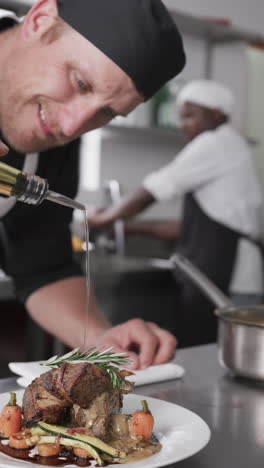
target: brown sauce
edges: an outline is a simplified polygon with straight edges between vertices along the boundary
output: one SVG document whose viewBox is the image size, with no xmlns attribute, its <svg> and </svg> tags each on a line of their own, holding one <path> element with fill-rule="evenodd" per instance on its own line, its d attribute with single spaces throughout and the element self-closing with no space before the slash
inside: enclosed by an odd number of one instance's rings
<svg viewBox="0 0 264 468">
<path fill-rule="evenodd" d="M 58 456 L 50 457 L 46 457 L 40 456 L 36 453 L 32 453 L 34 449 L 16 449 L 11 447 L 7 444 L 2 443 L 3 438 L 0 442 L 0 452 L 13 458 L 23 460 L 29 463 L 50 466 L 63 467 L 70 464 L 74 464 L 79 467 L 90 467 L 94 461 L 85 458 L 77 457 L 70 451 L 63 448 L 61 452 Z M 126 463 L 138 461 L 153 455 L 161 450 L 162 446 L 158 443 L 152 442 L 139 443 L 135 450 L 135 440 L 128 437 L 123 440 L 119 439 L 115 439 L 111 441 L 111 444 L 117 448 L 124 449 L 127 451 L 127 456 L 123 461 L 115 462 L 109 457 L 105 455 L 105 465 L 112 464 L 126 464 Z"/>
<path fill-rule="evenodd" d="M 151 456 L 152 456 L 160 451 L 163 446 L 159 443 L 151 441 L 143 442 L 145 441 L 136 441 L 135 438 L 129 436 L 123 438 L 117 439 L 119 438 L 114 438 L 109 441 L 109 446 L 110 445 L 118 449 L 123 450 L 128 454 L 125 459 L 119 461 L 120 464 L 124 464 L 137 461 L 142 460 Z"/>
<path fill-rule="evenodd" d="M 88 459 L 77 457 L 70 451 L 63 450 L 59 456 L 49 457 L 43 457 L 36 454 L 32 454 L 32 449 L 17 449 L 13 448 L 8 445 L 4 444 L 0 440 L 0 452 L 13 458 L 23 460 L 35 464 L 39 464 L 45 466 L 57 466 L 62 467 L 70 464 L 74 464 L 80 467 L 88 467 L 92 465 L 92 461 Z"/>
</svg>

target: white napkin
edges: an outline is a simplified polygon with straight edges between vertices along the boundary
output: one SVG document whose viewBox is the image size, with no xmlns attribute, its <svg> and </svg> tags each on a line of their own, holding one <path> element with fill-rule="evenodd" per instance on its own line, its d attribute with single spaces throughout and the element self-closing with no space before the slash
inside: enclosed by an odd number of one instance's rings
<svg viewBox="0 0 264 468">
<path fill-rule="evenodd" d="M 185 373 L 185 369 L 177 364 L 171 362 L 166 364 L 151 366 L 142 370 L 132 371 L 136 374 L 126 379 L 133 381 L 136 386 L 171 380 L 182 377 Z"/>
<path fill-rule="evenodd" d="M 136 374 L 126 378 L 129 380 L 133 381 L 136 386 L 169 380 L 180 378 L 184 375 L 185 371 L 182 367 L 174 363 L 170 362 L 165 364 L 152 366 L 142 370 L 132 371 Z M 44 366 L 39 365 L 40 361 L 35 361 L 31 362 L 10 362 L 9 367 L 12 372 L 20 376 L 17 381 L 18 384 L 24 387 L 30 384 L 33 379 L 37 377 L 41 374 L 45 372 L 50 370 L 50 367 Z"/>
</svg>

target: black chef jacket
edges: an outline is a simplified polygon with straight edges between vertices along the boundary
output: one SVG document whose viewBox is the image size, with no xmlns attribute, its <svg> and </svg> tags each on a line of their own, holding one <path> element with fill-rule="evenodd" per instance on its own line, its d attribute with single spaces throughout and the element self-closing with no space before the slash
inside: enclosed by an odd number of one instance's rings
<svg viewBox="0 0 264 468">
<path fill-rule="evenodd" d="M 82 274 L 80 266 L 75 263 L 72 250 L 70 224 L 72 220 L 72 209 L 48 201 L 44 201 L 39 205 L 35 206 L 17 202 L 11 210 L 1 218 L 0 253 L 0 263 L 2 268 L 14 281 L 15 291 L 19 300 L 24 302 L 30 294 L 39 288 L 55 281 Z M 43 178 L 48 179 L 50 189 L 72 198 L 76 195 L 78 183 L 78 156 L 80 141 L 76 140 L 66 146 L 40 153 L 36 174 Z M 19 169 L 23 168 L 25 157 L 11 150 L 8 154 L 0 160 Z"/>
</svg>

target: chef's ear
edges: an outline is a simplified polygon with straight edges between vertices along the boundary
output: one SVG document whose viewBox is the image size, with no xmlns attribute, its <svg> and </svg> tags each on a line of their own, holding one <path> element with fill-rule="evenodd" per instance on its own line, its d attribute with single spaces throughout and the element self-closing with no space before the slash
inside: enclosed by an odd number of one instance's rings
<svg viewBox="0 0 264 468">
<path fill-rule="evenodd" d="M 228 121 L 228 116 L 226 115 L 221 111 L 217 109 L 215 109 L 211 111 L 211 115 L 213 120 L 215 124 L 219 125 L 223 123 Z"/>
<path fill-rule="evenodd" d="M 38 0 L 36 4 L 31 8 L 25 17 L 22 26 L 22 34 L 25 39 L 37 38 L 43 36 L 56 22 L 58 18 L 58 13 L 57 0 Z"/>
</svg>

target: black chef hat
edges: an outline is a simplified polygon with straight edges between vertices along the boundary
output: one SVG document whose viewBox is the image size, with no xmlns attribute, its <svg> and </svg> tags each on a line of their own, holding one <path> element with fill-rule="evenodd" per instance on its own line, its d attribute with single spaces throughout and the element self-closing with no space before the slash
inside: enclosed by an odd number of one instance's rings
<svg viewBox="0 0 264 468">
<path fill-rule="evenodd" d="M 58 0 L 59 13 L 63 20 L 69 24 L 91 42 L 121 68 L 134 82 L 138 90 L 142 92 L 146 100 L 150 98 L 169 80 L 181 72 L 185 64 L 185 56 L 181 37 L 173 20 L 161 0 Z"/>
</svg>

